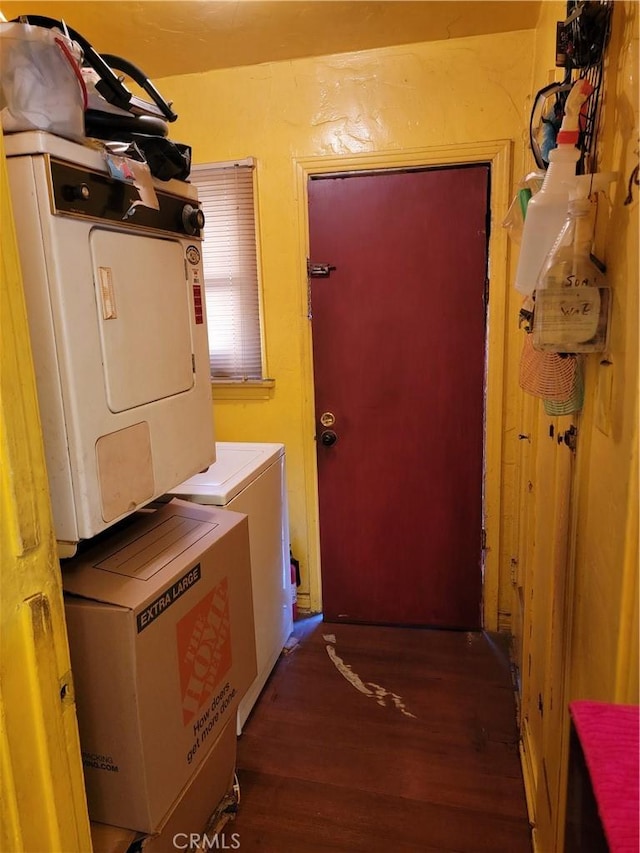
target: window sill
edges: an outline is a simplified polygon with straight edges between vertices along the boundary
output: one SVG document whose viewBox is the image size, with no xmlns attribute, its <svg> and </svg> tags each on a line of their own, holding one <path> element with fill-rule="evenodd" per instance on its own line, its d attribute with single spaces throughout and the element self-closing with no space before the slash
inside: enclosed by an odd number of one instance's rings
<svg viewBox="0 0 640 853">
<path fill-rule="evenodd" d="M 265 379 L 260 381 L 212 381 L 211 385 L 212 391 L 212 396 L 214 400 L 266 400 L 272 398 L 275 387 L 275 379 Z"/>
</svg>

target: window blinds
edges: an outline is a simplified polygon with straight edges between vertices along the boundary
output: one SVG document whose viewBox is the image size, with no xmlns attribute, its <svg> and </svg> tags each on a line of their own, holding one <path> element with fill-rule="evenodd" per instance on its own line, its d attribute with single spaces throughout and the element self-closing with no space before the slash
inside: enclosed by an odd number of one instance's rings
<svg viewBox="0 0 640 853">
<path fill-rule="evenodd" d="M 193 167 L 190 180 L 198 189 L 199 198 L 205 217 L 203 258 L 211 372 L 212 380 L 231 381 L 259 380 L 263 378 L 260 324 L 260 310 L 254 194 L 254 168 L 253 160 Z"/>
</svg>

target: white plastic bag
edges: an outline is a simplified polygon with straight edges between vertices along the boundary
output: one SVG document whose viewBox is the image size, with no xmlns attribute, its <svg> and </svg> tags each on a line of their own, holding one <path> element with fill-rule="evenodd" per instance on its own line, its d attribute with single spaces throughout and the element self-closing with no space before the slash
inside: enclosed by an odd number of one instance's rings
<svg viewBox="0 0 640 853">
<path fill-rule="evenodd" d="M 82 52 L 79 46 L 60 31 L 27 24 L 1 22 L 0 27 L 0 117 L 4 133 L 37 129 L 77 140 L 84 140 L 84 110 L 86 106 L 86 90 L 80 70 Z"/>
</svg>

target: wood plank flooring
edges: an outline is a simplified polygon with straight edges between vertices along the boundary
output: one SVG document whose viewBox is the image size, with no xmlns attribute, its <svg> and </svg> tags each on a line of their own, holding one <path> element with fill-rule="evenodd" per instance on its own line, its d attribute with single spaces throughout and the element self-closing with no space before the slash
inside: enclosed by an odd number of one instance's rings
<svg viewBox="0 0 640 853">
<path fill-rule="evenodd" d="M 280 659 L 238 741 L 238 774 L 241 798 L 237 817 L 225 830 L 236 833 L 242 852 L 281 853 L 397 853 L 531 853 L 531 842 L 518 751 L 514 701 L 507 657 L 496 636 L 479 633 L 322 623 L 317 616 L 295 623 L 299 646 Z"/>
</svg>

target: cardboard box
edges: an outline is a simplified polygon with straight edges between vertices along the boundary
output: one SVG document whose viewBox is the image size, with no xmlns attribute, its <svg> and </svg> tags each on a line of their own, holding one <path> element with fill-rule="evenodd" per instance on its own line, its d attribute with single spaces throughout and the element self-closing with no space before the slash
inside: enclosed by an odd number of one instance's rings
<svg viewBox="0 0 640 853">
<path fill-rule="evenodd" d="M 127 853 L 134 843 L 136 850 L 142 849 L 146 853 L 174 853 L 178 850 L 193 851 L 206 832 L 210 819 L 223 799 L 233 787 L 236 761 L 236 740 L 235 722 L 229 719 L 222 732 L 166 817 L 156 834 L 145 836 L 133 831 L 92 822 L 91 829 L 93 853 Z M 222 834 L 227 840 L 230 847 L 233 824 L 227 824 L 217 841 L 222 845 Z M 211 844 L 209 849 L 217 849 Z"/>
<path fill-rule="evenodd" d="M 157 510 L 139 513 L 125 529 L 120 529 L 63 566 L 65 605 L 89 813 L 94 821 L 150 833 L 157 831 L 177 797 L 205 758 L 256 675 L 256 666 L 247 516 L 176 500 Z"/>
</svg>

